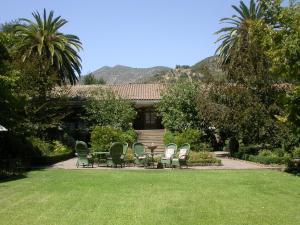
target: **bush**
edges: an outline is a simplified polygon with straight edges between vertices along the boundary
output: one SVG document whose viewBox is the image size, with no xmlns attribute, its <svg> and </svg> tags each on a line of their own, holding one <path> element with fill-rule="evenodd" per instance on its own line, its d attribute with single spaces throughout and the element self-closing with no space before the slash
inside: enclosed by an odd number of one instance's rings
<svg viewBox="0 0 300 225">
<path fill-rule="evenodd" d="M 229 141 L 229 147 L 230 155 L 232 156 L 236 153 L 238 152 L 239 148 L 239 144 L 238 140 L 234 137 L 231 137 Z"/>
<path fill-rule="evenodd" d="M 221 165 L 221 160 L 214 157 L 208 152 L 200 152 L 190 151 L 188 160 L 188 164 L 206 165 Z"/>
<path fill-rule="evenodd" d="M 200 130 L 188 128 L 180 133 L 179 133 L 176 135 L 174 140 L 178 147 L 184 144 L 185 143 L 189 143 L 191 147 L 191 149 L 197 151 L 195 150 L 200 150 L 201 138 L 203 135 L 203 134 Z"/>
<path fill-rule="evenodd" d="M 258 163 L 267 164 L 287 164 L 290 159 L 290 155 L 287 153 L 285 153 L 278 149 L 273 151 L 265 149 L 264 149 L 260 151 L 258 155 L 250 155 L 248 158 L 249 161 L 258 162 Z"/>
<path fill-rule="evenodd" d="M 129 147 L 125 156 L 125 161 L 128 162 L 133 163 L 134 161 L 134 153 L 133 149 L 130 148 Z"/>
<path fill-rule="evenodd" d="M 119 141 L 122 134 L 122 131 L 119 129 L 108 126 L 96 126 L 92 132 L 91 135 L 91 146 L 93 151 L 108 151 L 110 147 L 111 143 Z"/>
<path fill-rule="evenodd" d="M 120 137 L 121 142 L 123 143 L 127 142 L 129 145 L 130 147 L 135 141 L 136 143 L 137 138 L 137 134 L 135 130 L 131 129 L 129 129 L 129 130 L 122 133 Z"/>
<path fill-rule="evenodd" d="M 260 146 L 256 145 L 250 145 L 248 146 L 244 146 L 240 147 L 239 151 L 233 155 L 236 158 L 247 160 L 248 160 L 249 156 L 252 155 L 257 155 L 259 151 L 261 148 Z"/>
<path fill-rule="evenodd" d="M 175 134 L 170 131 L 166 131 L 164 134 L 163 141 L 164 139 L 164 144 L 172 143 L 176 142 L 174 141 L 175 139 Z"/>
<path fill-rule="evenodd" d="M 53 141 L 53 150 L 52 154 L 54 155 L 58 155 L 62 154 L 71 153 L 72 151 L 71 149 L 61 143 L 62 142 L 57 141 Z"/>
<path fill-rule="evenodd" d="M 108 126 L 96 126 L 92 132 L 91 135 L 91 146 L 93 151 L 108 151 L 112 142 L 120 142 L 124 143 L 126 142 L 130 145 L 137 140 L 137 135 L 135 131 L 131 129 L 125 132 L 122 132 L 122 130 L 117 128 L 115 128 Z"/>
<path fill-rule="evenodd" d="M 300 161 L 297 159 L 298 160 L 294 159 L 290 159 L 288 162 L 286 172 L 288 172 L 298 175 L 300 175 Z"/>
<path fill-rule="evenodd" d="M 300 159 L 300 147 L 295 148 L 292 152 L 292 154 L 293 158 L 298 159 Z"/>
<path fill-rule="evenodd" d="M 51 143 L 48 142 L 39 138 L 35 137 L 30 137 L 29 139 L 28 137 L 28 141 L 32 144 L 34 150 L 39 152 L 42 155 L 50 155 L 50 154 L 52 151 L 52 147 Z"/>
<path fill-rule="evenodd" d="M 203 146 L 202 142 L 201 144 L 201 139 L 203 135 L 202 131 L 195 129 L 189 128 L 181 132 L 177 132 L 171 133 L 173 132 L 167 131 L 164 135 L 164 143 L 166 144 L 171 143 L 175 143 L 178 147 L 186 143 L 188 143 L 191 145 L 191 149 L 196 151 L 200 150 Z"/>
</svg>

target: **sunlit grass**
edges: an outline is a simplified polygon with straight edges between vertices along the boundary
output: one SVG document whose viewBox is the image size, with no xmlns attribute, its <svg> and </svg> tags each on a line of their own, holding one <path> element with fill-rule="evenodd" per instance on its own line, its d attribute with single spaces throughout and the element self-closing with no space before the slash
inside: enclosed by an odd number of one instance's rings
<svg viewBox="0 0 300 225">
<path fill-rule="evenodd" d="M 30 225 L 63 224 L 81 225 L 88 224 L 118 224 L 122 225 L 145 224 L 196 224 L 237 225 L 246 224 L 295 225 L 300 224 L 300 178 L 285 173 L 270 171 L 150 171 L 101 171 L 79 170 L 46 170 L 30 172 L 26 178 L 13 181 L 9 181 L 0 183 L 0 224 L 26 224 Z"/>
</svg>

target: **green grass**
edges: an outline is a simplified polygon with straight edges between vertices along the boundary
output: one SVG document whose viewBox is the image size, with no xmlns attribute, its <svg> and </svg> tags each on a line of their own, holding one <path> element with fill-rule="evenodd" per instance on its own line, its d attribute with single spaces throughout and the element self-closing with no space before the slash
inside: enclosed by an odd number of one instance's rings
<svg viewBox="0 0 300 225">
<path fill-rule="evenodd" d="M 55 224 L 61 225 L 66 224 L 70 225 L 101 224 L 125 225 L 144 224 L 154 225 L 163 224 L 191 224 L 220 225 L 224 224 L 233 225 L 253 224 L 258 225 L 295 225 L 300 224 L 300 178 L 285 173 L 270 171 L 153 171 L 102 171 L 80 170 L 46 170 L 29 172 L 26 178 L 17 180 L 0 183 L 0 224 L 40 225 Z"/>
</svg>

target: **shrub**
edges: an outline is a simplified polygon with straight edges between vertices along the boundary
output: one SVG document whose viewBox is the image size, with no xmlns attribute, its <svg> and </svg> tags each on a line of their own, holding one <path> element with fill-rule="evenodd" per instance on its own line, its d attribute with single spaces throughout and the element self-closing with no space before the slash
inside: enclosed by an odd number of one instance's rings
<svg viewBox="0 0 300 225">
<path fill-rule="evenodd" d="M 125 161 L 128 162 L 134 162 L 134 151 L 130 148 L 129 147 L 125 156 Z"/>
<path fill-rule="evenodd" d="M 248 160 L 249 156 L 252 155 L 257 155 L 259 151 L 261 148 L 260 146 L 256 145 L 248 145 L 250 146 L 246 146 L 240 147 L 239 151 L 233 155 L 235 157 L 241 159 Z"/>
<path fill-rule="evenodd" d="M 130 147 L 135 141 L 136 143 L 137 138 L 137 134 L 135 130 L 131 129 L 129 129 L 129 130 L 122 133 L 120 137 L 120 141 L 124 143 L 127 142 L 129 145 Z"/>
<path fill-rule="evenodd" d="M 71 149 L 61 143 L 62 142 L 57 141 L 53 141 L 53 155 L 65 154 L 66 153 L 71 153 L 72 151 Z"/>
<path fill-rule="evenodd" d="M 279 149 L 273 151 L 265 149 L 264 149 L 260 151 L 258 155 L 250 155 L 248 158 L 249 161 L 258 162 L 258 163 L 267 164 L 287 164 L 290 158 L 290 156 L 288 153 L 284 153 L 280 150 L 277 150 Z"/>
<path fill-rule="evenodd" d="M 96 126 L 92 132 L 91 135 L 91 146 L 93 151 L 108 151 L 112 142 L 122 141 L 120 140 L 122 133 L 123 132 L 119 129 L 108 126 Z"/>
<path fill-rule="evenodd" d="M 184 130 L 181 132 L 175 132 L 167 131 L 164 135 L 164 142 L 165 144 L 172 143 L 176 143 L 176 144 L 178 147 L 186 143 L 188 143 L 191 145 L 191 149 L 196 151 L 200 150 L 203 146 L 202 142 L 201 144 L 201 139 L 203 135 L 202 131 L 195 129 L 189 128 L 185 130 Z"/>
<path fill-rule="evenodd" d="M 189 164 L 193 164 L 208 165 L 221 165 L 221 160 L 214 157 L 208 152 L 200 152 L 190 151 L 188 161 Z"/>
<path fill-rule="evenodd" d="M 122 143 L 126 142 L 130 145 L 137 140 L 137 135 L 135 131 L 131 129 L 125 132 L 122 132 L 122 130 L 117 128 L 115 128 L 108 126 L 96 126 L 92 132 L 91 135 L 91 146 L 93 151 L 108 151 L 110 147 L 111 143 L 116 142 L 122 142 Z"/>
<path fill-rule="evenodd" d="M 175 137 L 175 134 L 170 131 L 166 131 L 164 134 L 163 141 L 164 139 L 164 144 L 172 143 L 176 142 L 174 141 Z"/>
<path fill-rule="evenodd" d="M 287 164 L 287 168 L 286 171 L 297 175 L 300 175 L 300 162 L 298 159 L 297 161 L 294 159 L 290 159 Z"/>
<path fill-rule="evenodd" d="M 200 148 L 201 140 L 201 136 L 202 138 L 203 134 L 200 130 L 188 128 L 180 133 L 179 133 L 176 135 L 174 140 L 177 145 L 180 146 L 184 144 L 184 143 L 188 143 L 191 145 L 191 149 L 194 150 L 199 150 Z"/>
<path fill-rule="evenodd" d="M 300 159 L 300 147 L 295 148 L 292 152 L 293 159 L 294 158 L 296 158 Z"/>
<path fill-rule="evenodd" d="M 231 157 L 232 156 L 236 153 L 238 152 L 239 148 L 239 143 L 237 139 L 235 137 L 231 137 L 228 144 L 229 144 L 229 149 Z"/>
<path fill-rule="evenodd" d="M 29 140 L 28 141 L 32 144 L 34 150 L 38 152 L 40 152 L 41 155 L 48 155 L 50 154 L 52 150 L 52 146 L 51 143 L 48 142 L 39 138 L 35 137 L 31 137 L 27 139 Z"/>
</svg>

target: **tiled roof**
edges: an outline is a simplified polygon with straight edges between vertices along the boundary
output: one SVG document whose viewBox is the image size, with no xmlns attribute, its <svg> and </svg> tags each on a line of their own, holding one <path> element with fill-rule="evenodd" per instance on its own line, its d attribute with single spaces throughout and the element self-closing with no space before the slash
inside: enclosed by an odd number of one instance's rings
<svg viewBox="0 0 300 225">
<path fill-rule="evenodd" d="M 124 84 L 122 85 L 111 85 L 107 86 L 117 93 L 117 94 L 123 98 L 131 100 L 157 100 L 161 99 L 162 92 L 164 89 L 164 85 L 160 84 Z"/>
<path fill-rule="evenodd" d="M 110 89 L 122 98 L 130 100 L 160 100 L 161 98 L 162 93 L 166 87 L 162 84 L 120 84 L 118 85 L 77 85 L 69 87 L 67 92 L 70 97 L 88 97 L 101 88 Z M 57 94 L 62 91 L 56 90 L 56 94 Z"/>
</svg>

